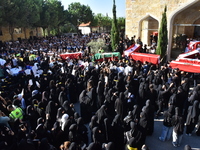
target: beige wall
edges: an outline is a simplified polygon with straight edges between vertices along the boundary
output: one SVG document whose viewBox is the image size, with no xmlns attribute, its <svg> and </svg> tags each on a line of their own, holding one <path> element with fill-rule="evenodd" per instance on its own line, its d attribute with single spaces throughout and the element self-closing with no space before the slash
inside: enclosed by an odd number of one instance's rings
<svg viewBox="0 0 200 150">
<path fill-rule="evenodd" d="M 11 36 L 9 32 L 9 28 L 7 27 L 1 27 L 2 33 L 2 35 L 0 35 L 0 41 L 4 42 L 5 41 L 9 41 L 11 40 Z M 15 33 L 15 31 L 13 35 L 14 39 L 14 40 L 18 40 L 18 38 L 25 39 L 25 36 L 23 28 L 21 28 L 22 32 L 20 33 Z M 26 29 L 26 35 L 27 39 L 31 37 L 29 36 L 36 36 L 36 29 Z M 38 36 L 41 37 L 43 35 L 42 30 L 41 28 L 38 28 Z M 32 33 L 34 34 L 30 35 L 31 31 Z"/>
<path fill-rule="evenodd" d="M 150 16 L 155 19 L 160 23 L 164 9 L 165 5 L 167 6 L 167 16 L 169 20 L 170 15 L 178 8 L 185 4 L 185 3 L 193 1 L 194 0 L 170 0 L 170 3 L 169 0 L 134 0 L 136 1 L 130 0 L 126 0 L 126 35 L 128 35 L 130 39 L 133 35 L 140 36 L 139 25 L 140 21 L 144 18 L 148 16 Z"/>
</svg>

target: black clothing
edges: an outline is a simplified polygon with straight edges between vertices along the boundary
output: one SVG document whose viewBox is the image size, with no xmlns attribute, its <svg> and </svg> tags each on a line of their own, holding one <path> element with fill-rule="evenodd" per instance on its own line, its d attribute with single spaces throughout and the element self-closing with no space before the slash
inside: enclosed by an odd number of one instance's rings
<svg viewBox="0 0 200 150">
<path fill-rule="evenodd" d="M 114 139 L 113 138 L 113 142 L 114 142 L 116 146 L 116 150 L 120 150 L 123 149 L 124 139 L 124 129 L 122 125 L 122 123 L 120 119 L 120 115 L 116 115 L 112 123 L 112 127 L 113 131 L 112 131 Z"/>
<path fill-rule="evenodd" d="M 188 111 L 188 113 L 186 121 L 186 134 L 191 134 L 194 129 L 196 124 L 197 124 L 200 112 L 199 111 L 199 103 L 198 101 L 194 101 L 194 102 L 193 106 L 189 106 Z"/>
<path fill-rule="evenodd" d="M 175 109 L 175 114 L 172 118 L 172 120 L 173 130 L 179 135 L 183 134 L 184 130 L 184 122 L 183 118 L 180 114 L 179 108 L 177 106 Z"/>
</svg>

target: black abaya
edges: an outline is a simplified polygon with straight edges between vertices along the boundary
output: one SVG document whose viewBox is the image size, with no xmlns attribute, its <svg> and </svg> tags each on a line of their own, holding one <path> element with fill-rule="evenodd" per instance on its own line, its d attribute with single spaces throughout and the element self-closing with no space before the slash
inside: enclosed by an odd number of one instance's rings
<svg viewBox="0 0 200 150">
<path fill-rule="evenodd" d="M 188 111 L 188 113 L 186 121 L 186 134 L 191 134 L 194 129 L 196 124 L 197 124 L 199 115 L 199 102 L 196 100 L 192 106 L 189 106 Z"/>
</svg>

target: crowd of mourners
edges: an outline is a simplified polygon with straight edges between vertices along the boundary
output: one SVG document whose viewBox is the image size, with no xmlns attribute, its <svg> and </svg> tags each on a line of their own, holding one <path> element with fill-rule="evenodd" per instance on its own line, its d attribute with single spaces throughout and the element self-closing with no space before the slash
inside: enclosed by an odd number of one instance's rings
<svg viewBox="0 0 200 150">
<path fill-rule="evenodd" d="M 149 148 L 145 144 L 146 137 L 151 136 L 154 132 L 154 118 L 164 118 L 162 132 L 158 140 L 164 141 L 171 140 L 174 147 L 180 146 L 183 134 L 198 136 L 200 135 L 200 116 L 199 111 L 200 107 L 199 103 L 200 99 L 200 86 L 193 73 L 184 72 L 177 69 L 171 69 L 167 63 L 162 65 L 156 65 L 146 62 L 142 63 L 128 58 L 123 58 L 120 60 L 105 60 L 102 62 L 93 62 L 87 44 L 92 38 L 92 36 L 85 36 L 77 38 L 67 37 L 53 37 L 34 39 L 3 43 L 0 50 L 0 85 L 1 94 L 0 99 L 0 149 L 5 150 L 103 150 L 144 150 Z M 82 58 L 70 60 L 61 60 L 58 54 L 72 51 L 80 51 L 84 54 Z M 135 43 L 134 38 L 129 39 L 127 37 L 121 40 L 118 51 L 122 51 L 125 47 Z M 108 34 L 97 38 L 104 38 L 107 44 L 109 39 Z M 80 113 L 74 106 L 80 104 Z M 191 85 L 195 87 L 190 91 Z M 185 148 L 190 149 L 188 145 Z M 192 132 L 195 131 L 196 135 Z"/>
</svg>

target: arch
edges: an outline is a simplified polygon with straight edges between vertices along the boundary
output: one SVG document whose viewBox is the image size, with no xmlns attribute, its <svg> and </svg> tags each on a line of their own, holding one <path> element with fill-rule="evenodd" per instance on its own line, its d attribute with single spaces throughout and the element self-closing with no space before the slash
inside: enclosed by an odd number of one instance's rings
<svg viewBox="0 0 200 150">
<path fill-rule="evenodd" d="M 151 30 L 153 32 L 158 31 L 159 27 L 159 19 L 156 17 L 148 13 L 147 14 L 147 15 L 140 19 L 138 29 L 138 35 L 137 35 L 139 38 L 140 36 L 144 44 L 144 42 L 149 45 L 151 43 L 149 42 L 150 40 L 149 41 L 150 35 L 150 31 L 148 30 Z M 147 28 L 146 33 L 144 33 L 143 28 L 142 30 L 143 25 L 143 21 L 147 20 L 147 25 L 146 30 Z M 154 29 L 150 29 L 152 28 L 149 29 L 149 26 L 150 28 L 149 24 L 150 21 L 151 19 L 151 22 L 154 22 L 150 24 L 151 25 L 154 24 Z M 142 34 L 145 34 L 144 36 L 142 39 Z"/>
<path fill-rule="evenodd" d="M 169 29 L 168 36 L 169 41 L 168 39 L 167 57 L 167 60 L 170 60 L 171 56 L 172 41 L 173 39 L 172 40 L 173 26 L 174 18 L 175 18 L 177 14 L 193 5 L 198 2 L 200 1 L 198 0 L 190 0 L 190 2 L 186 3 L 173 12 L 171 14 L 168 19 L 168 31 Z"/>
</svg>

